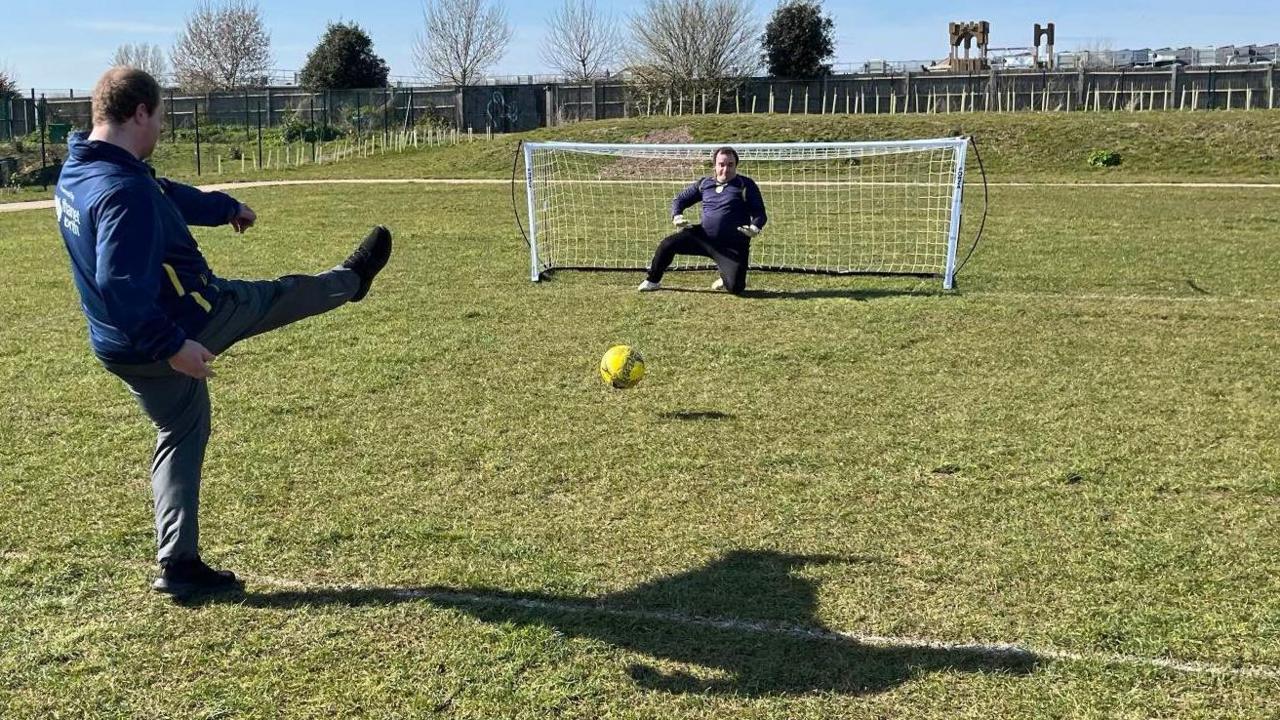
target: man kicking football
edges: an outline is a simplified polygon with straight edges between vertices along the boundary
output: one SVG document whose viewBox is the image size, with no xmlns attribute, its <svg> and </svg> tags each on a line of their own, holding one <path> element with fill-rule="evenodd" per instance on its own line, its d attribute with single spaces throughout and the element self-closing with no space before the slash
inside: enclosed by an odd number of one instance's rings
<svg viewBox="0 0 1280 720">
<path fill-rule="evenodd" d="M 125 383 L 158 431 L 151 472 L 160 573 L 152 589 L 179 596 L 239 588 L 235 574 L 210 568 L 199 555 L 197 518 L 202 465 L 210 432 L 211 412 L 207 379 L 214 375 L 211 364 L 217 355 L 241 340 L 362 299 L 391 254 L 391 234 L 377 226 L 342 264 L 318 275 L 291 275 L 268 281 L 225 280 L 214 275 L 187 226 L 229 226 L 241 233 L 254 225 L 257 216 L 249 207 L 221 192 L 208 192 L 157 177 L 144 161 L 153 152 L 162 129 L 161 88 L 149 74 L 126 66 L 107 71 L 96 84 L 92 97 L 93 131 L 73 135 L 55 192 L 55 211 L 88 324 L 91 348 L 102 364 Z"/>
<path fill-rule="evenodd" d="M 738 154 L 732 147 L 720 147 L 714 153 L 715 176 L 702 178 L 680 192 L 673 200 L 671 209 L 674 226 L 679 230 L 661 241 L 650 264 L 647 277 L 637 288 L 641 292 L 658 290 L 664 274 L 677 254 L 695 255 L 712 258 L 721 275 L 712 286 L 713 291 L 723 289 L 738 295 L 745 289 L 751 239 L 760 233 L 767 221 L 763 199 L 758 187 L 751 178 L 737 174 Z M 683 217 L 683 211 L 698 202 L 702 202 L 701 223 L 693 226 Z"/>
</svg>

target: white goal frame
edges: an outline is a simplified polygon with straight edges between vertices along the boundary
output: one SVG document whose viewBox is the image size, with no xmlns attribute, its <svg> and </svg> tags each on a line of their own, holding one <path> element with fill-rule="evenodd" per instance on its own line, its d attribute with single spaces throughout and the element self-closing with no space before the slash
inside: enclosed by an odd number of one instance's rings
<svg viewBox="0 0 1280 720">
<path fill-rule="evenodd" d="M 709 175 L 711 151 L 727 144 L 740 154 L 743 175 L 752 176 L 752 161 L 781 163 L 806 160 L 887 161 L 888 156 L 933 152 L 939 172 L 928 171 L 934 178 L 883 177 L 866 180 L 860 177 L 842 182 L 768 181 L 757 177 L 771 219 L 762 237 L 754 243 L 751 269 L 850 275 L 905 275 L 941 277 L 944 290 L 954 287 L 968 140 L 967 136 L 935 139 L 847 142 L 647 144 L 635 143 L 527 142 L 523 145 L 529 236 L 531 279 L 538 282 L 546 272 L 561 269 L 646 270 L 637 262 L 560 263 L 554 251 L 556 238 L 540 227 L 538 207 L 554 207 L 555 193 L 564 191 L 551 176 L 555 170 L 537 161 L 545 153 L 575 153 L 687 163 L 704 161 Z M 896 188 L 925 187 L 931 212 L 934 216 L 927 230 L 914 230 L 915 234 L 928 233 L 930 253 L 940 256 L 929 260 L 927 268 L 887 269 L 883 267 L 857 267 L 844 262 L 830 265 L 775 263 L 757 264 L 755 248 L 770 240 L 770 230 L 776 224 L 770 201 L 770 186 L 821 185 L 856 186 L 860 193 L 865 186 L 873 204 L 877 189 L 883 198 Z M 655 248 L 664 231 L 670 233 L 668 204 L 680 187 L 699 179 L 695 172 L 686 177 L 661 179 L 672 188 L 671 194 L 653 207 L 653 237 L 644 236 Z M 560 179 L 559 184 L 606 184 L 622 187 L 631 182 L 654 184 L 650 180 L 622 178 Z"/>
</svg>

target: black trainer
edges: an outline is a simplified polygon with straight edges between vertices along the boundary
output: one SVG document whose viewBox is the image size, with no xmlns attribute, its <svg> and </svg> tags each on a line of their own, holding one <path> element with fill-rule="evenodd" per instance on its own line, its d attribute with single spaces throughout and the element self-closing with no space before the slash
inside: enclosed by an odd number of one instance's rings
<svg viewBox="0 0 1280 720">
<path fill-rule="evenodd" d="M 162 570 L 160 576 L 153 581 L 152 590 L 180 597 L 193 595 L 237 591 L 243 588 L 243 583 L 230 571 L 212 569 L 198 557 L 165 561 L 161 563 Z"/>
<path fill-rule="evenodd" d="M 342 263 L 343 267 L 353 270 L 361 279 L 361 284 L 350 301 L 357 302 L 365 297 L 375 276 L 381 271 L 388 261 L 392 248 L 392 239 L 390 231 L 382 226 L 376 226 L 349 257 Z"/>
</svg>

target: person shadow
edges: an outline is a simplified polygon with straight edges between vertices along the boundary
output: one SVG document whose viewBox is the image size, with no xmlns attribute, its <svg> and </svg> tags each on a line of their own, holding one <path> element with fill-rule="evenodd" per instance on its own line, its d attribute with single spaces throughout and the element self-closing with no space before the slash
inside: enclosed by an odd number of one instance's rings
<svg viewBox="0 0 1280 720">
<path fill-rule="evenodd" d="M 694 421 L 707 421 L 730 420 L 735 418 L 735 415 L 716 410 L 693 410 L 679 409 L 681 410 L 665 411 L 658 413 L 658 417 L 665 420 Z"/>
<path fill-rule="evenodd" d="M 586 638 L 654 658 L 653 664 L 633 663 L 627 670 L 635 683 L 650 690 L 677 693 L 765 696 L 835 693 L 854 695 L 883 692 L 930 672 L 954 672 L 1026 675 L 1044 661 L 1032 652 L 1012 647 L 951 646 L 921 641 L 865 641 L 827 629 L 817 615 L 817 583 L 793 572 L 808 565 L 835 563 L 874 563 L 875 559 L 787 554 L 762 550 L 733 551 L 698 568 L 654 580 L 620 592 L 592 596 L 516 593 L 494 588 L 421 587 L 293 590 L 198 599 L 192 603 L 224 602 L 268 608 L 424 602 L 462 612 L 484 622 L 548 628 L 570 638 Z"/>
<path fill-rule="evenodd" d="M 884 298 L 907 297 L 939 297 L 945 295 L 943 290 L 875 288 L 823 288 L 780 290 L 757 289 L 748 287 L 740 293 L 741 298 L 760 300 L 803 300 L 842 299 L 863 302 Z M 660 292 L 701 294 L 710 295 L 726 295 L 724 291 L 705 288 L 665 287 Z"/>
<path fill-rule="evenodd" d="M 913 289 L 869 288 L 826 288 L 783 290 L 772 290 L 747 288 L 742 293 L 742 297 L 746 298 L 766 300 L 804 300 L 827 299 L 846 299 L 865 302 L 883 298 L 910 297 L 938 297 L 943 295 L 943 291 Z"/>
</svg>

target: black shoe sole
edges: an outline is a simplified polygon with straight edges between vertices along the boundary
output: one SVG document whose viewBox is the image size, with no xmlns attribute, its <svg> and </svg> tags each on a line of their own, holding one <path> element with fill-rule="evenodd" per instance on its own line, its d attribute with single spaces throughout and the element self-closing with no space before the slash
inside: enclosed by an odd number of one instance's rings
<svg viewBox="0 0 1280 720">
<path fill-rule="evenodd" d="M 243 582 L 238 579 L 230 582 L 213 584 L 179 582 L 166 580 L 158 577 L 151 585 L 151 589 L 155 592 L 172 596 L 176 598 L 186 598 L 207 595 L 214 595 L 228 593 L 237 593 L 243 591 Z"/>
<path fill-rule="evenodd" d="M 389 230 L 383 226 L 376 226 L 361 244 L 362 249 L 368 244 L 371 249 L 380 244 L 385 245 L 385 251 L 377 253 L 377 258 L 372 251 L 366 261 L 371 266 L 364 268 L 366 275 L 362 274 L 360 286 L 348 302 L 359 302 L 367 295 L 376 276 L 385 266 L 388 261 L 392 251 L 392 236 Z"/>
</svg>

